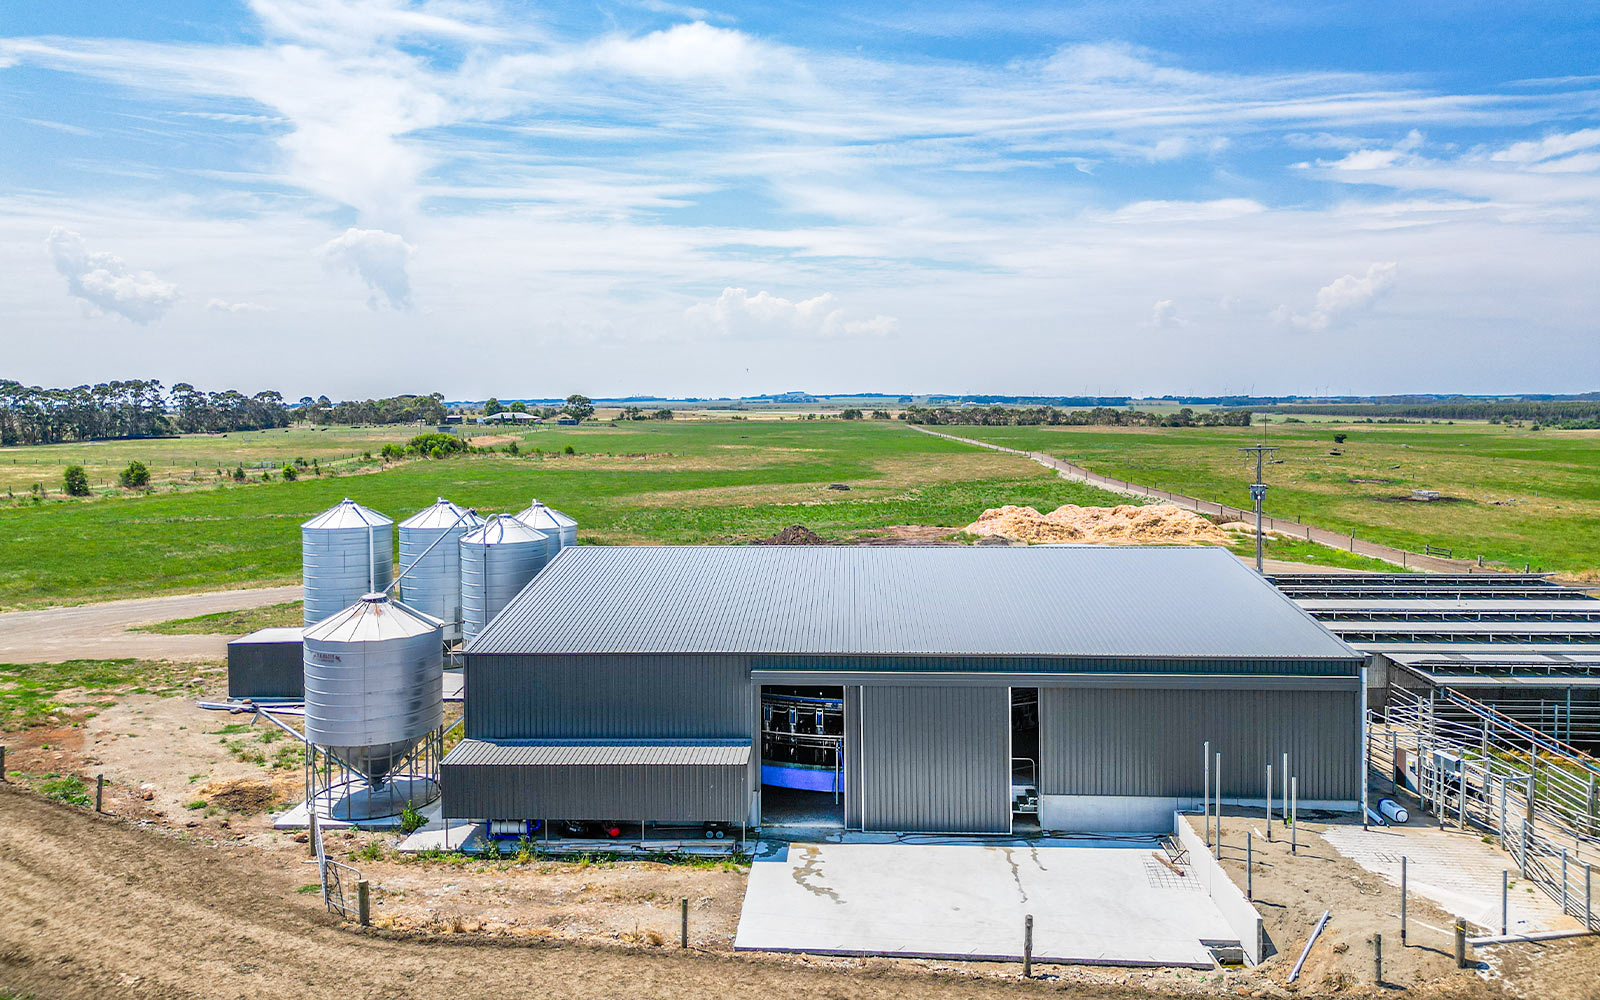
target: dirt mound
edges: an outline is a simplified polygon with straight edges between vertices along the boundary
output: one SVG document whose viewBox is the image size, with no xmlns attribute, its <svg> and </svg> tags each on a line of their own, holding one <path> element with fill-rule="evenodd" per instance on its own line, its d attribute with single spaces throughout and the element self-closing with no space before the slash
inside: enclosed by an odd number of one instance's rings
<svg viewBox="0 0 1600 1000">
<path fill-rule="evenodd" d="M 797 524 L 786 528 L 771 537 L 757 540 L 755 544 L 778 545 L 825 545 L 829 543 L 826 539 L 802 525 Z"/>
<path fill-rule="evenodd" d="M 211 782 L 197 790 L 199 797 L 211 804 L 230 811 L 248 815 L 267 811 L 284 797 L 269 779 L 237 778 L 221 781 Z"/>
<path fill-rule="evenodd" d="M 980 536 L 1003 536 L 1017 541 L 1033 543 L 1066 542 L 1101 544 L 1156 544 L 1227 545 L 1229 535 L 1199 514 L 1168 504 L 1147 506 L 1085 507 L 1064 505 L 1045 515 L 1031 507 L 1009 505 L 984 511 L 977 520 L 962 530 Z"/>
</svg>

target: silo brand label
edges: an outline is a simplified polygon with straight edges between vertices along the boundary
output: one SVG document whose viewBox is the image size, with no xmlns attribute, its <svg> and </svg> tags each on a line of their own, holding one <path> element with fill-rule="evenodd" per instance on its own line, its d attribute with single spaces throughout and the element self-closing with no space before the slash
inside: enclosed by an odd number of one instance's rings
<svg viewBox="0 0 1600 1000">
<path fill-rule="evenodd" d="M 341 657 L 337 654 L 322 652 L 313 652 L 313 657 L 316 661 L 324 663 L 342 663 Z"/>
</svg>

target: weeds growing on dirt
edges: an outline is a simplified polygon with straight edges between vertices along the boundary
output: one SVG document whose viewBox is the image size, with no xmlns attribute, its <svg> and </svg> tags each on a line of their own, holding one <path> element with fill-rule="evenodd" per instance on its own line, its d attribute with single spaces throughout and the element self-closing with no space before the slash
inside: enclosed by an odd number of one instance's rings
<svg viewBox="0 0 1600 1000">
<path fill-rule="evenodd" d="M 427 822 L 426 818 L 414 806 L 409 799 L 401 813 L 399 828 L 402 833 L 408 836 L 425 826 Z"/>
<path fill-rule="evenodd" d="M 38 787 L 40 794 L 52 800 L 72 805 L 85 806 L 90 805 L 90 797 L 83 779 L 75 775 L 60 776 L 46 775 L 46 779 Z"/>
<path fill-rule="evenodd" d="M 199 693 L 198 675 L 217 669 L 157 661 L 123 660 L 73 660 L 56 663 L 0 664 L 0 730 L 15 730 L 43 724 L 75 722 L 74 714 L 92 705 L 103 705 L 109 696 L 128 693 L 152 693 L 164 696 Z M 60 692 L 81 689 L 81 696 L 63 700 Z"/>
</svg>

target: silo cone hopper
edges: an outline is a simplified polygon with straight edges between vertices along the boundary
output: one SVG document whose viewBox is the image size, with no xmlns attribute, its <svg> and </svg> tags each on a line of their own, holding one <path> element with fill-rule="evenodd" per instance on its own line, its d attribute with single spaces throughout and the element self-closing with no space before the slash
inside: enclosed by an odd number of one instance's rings
<svg viewBox="0 0 1600 1000">
<path fill-rule="evenodd" d="M 307 756 L 307 806 L 324 818 L 357 821 L 396 815 L 408 805 L 418 807 L 438 797 L 437 766 L 443 716 L 443 622 L 372 592 L 353 605 L 308 628 L 304 635 L 305 735 L 314 752 Z"/>
</svg>

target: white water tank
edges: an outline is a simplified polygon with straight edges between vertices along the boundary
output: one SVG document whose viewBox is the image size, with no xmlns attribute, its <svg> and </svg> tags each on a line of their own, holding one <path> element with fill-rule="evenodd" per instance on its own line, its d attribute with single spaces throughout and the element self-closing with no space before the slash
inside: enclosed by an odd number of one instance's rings
<svg viewBox="0 0 1600 1000">
<path fill-rule="evenodd" d="M 479 515 L 440 497 L 436 503 L 398 524 L 400 579 L 400 598 L 407 606 L 444 621 L 444 639 L 450 641 L 461 639 L 462 604 L 460 539 L 485 522 Z"/>
<path fill-rule="evenodd" d="M 364 594 L 387 589 L 393 578 L 393 521 L 382 515 L 346 498 L 337 505 L 302 524 L 304 624 L 310 626 L 360 601 Z"/>
<path fill-rule="evenodd" d="M 363 776 L 373 788 L 381 786 L 393 767 L 443 722 L 443 657 L 442 622 L 372 592 L 350 606 L 306 629 L 303 638 L 305 697 L 305 732 L 307 740 Z"/>
<path fill-rule="evenodd" d="M 549 536 L 510 516 L 496 515 L 460 540 L 463 624 L 463 639 L 469 644 L 532 579 L 548 561 Z"/>
<path fill-rule="evenodd" d="M 577 522 L 569 516 L 534 499 L 529 506 L 515 515 L 516 519 L 529 526 L 550 536 L 552 541 L 549 554 L 552 559 L 563 546 L 577 544 Z"/>
</svg>

